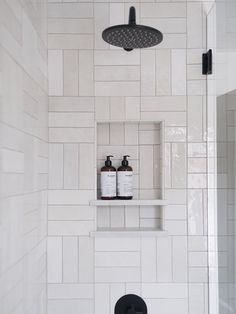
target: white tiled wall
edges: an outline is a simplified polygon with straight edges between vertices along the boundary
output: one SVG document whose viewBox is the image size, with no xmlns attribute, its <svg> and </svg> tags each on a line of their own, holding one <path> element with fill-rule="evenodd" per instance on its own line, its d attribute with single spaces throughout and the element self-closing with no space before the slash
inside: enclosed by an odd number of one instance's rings
<svg viewBox="0 0 236 314">
<path fill-rule="evenodd" d="M 1 197 L 0 206 L 0 314 L 16 313 L 21 314 L 43 314 L 47 313 L 46 278 L 46 246 L 47 224 L 47 191 L 48 169 L 48 108 L 47 85 L 47 6 L 45 0 L 31 1 L 18 1 L 0 0 L 0 147 L 1 151 L 0 182 Z"/>
<path fill-rule="evenodd" d="M 125 1 L 103 2 L 71 2 L 50 0 L 48 5 L 49 17 L 49 98 L 50 124 L 49 137 L 50 141 L 49 172 L 49 219 L 48 226 L 49 240 L 48 279 L 49 283 L 48 314 L 69 313 L 112 314 L 117 300 L 126 293 L 134 293 L 145 297 L 150 314 L 162 314 L 177 313 L 184 314 L 207 313 L 207 290 L 206 237 L 207 233 L 206 172 L 206 80 L 201 74 L 201 53 L 206 49 L 206 23 L 205 8 L 210 5 L 199 1 L 131 2 L 137 8 L 137 21 L 157 27 L 164 33 L 164 41 L 154 48 L 129 52 L 107 45 L 101 38 L 101 31 L 109 25 L 127 22 L 130 3 Z M 89 238 L 89 232 L 95 229 L 95 208 L 88 206 L 89 201 L 95 197 L 95 158 L 93 150 L 95 139 L 94 121 L 165 121 L 165 181 L 166 197 L 169 204 L 166 209 L 166 228 L 170 234 L 165 238 Z M 122 134 L 118 132 L 112 141 L 117 142 Z M 103 219 L 102 224 L 110 223 Z M 107 217 L 106 208 L 103 217 Z M 107 140 L 105 132 L 103 140 Z"/>
</svg>

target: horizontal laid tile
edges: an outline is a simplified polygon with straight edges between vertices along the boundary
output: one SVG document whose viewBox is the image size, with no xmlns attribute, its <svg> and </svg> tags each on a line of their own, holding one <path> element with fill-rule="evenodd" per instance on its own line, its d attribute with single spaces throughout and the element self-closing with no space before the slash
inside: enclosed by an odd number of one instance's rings
<svg viewBox="0 0 236 314">
<path fill-rule="evenodd" d="M 186 124 L 186 113 L 184 112 L 153 112 L 149 111 L 149 112 L 142 111 L 141 114 L 141 120 L 144 121 L 165 121 L 167 127 L 168 126 L 185 126 Z"/>
<path fill-rule="evenodd" d="M 94 125 L 94 114 L 92 113 L 76 113 L 78 112 L 68 113 L 64 112 L 62 113 L 49 113 L 49 127 L 67 127 L 71 128 L 76 127 L 93 127 Z"/>
<path fill-rule="evenodd" d="M 144 18 L 156 18 L 160 17 L 165 18 L 174 17 L 172 18 L 182 17 L 186 17 L 186 5 L 183 1 L 178 3 L 142 3 L 141 6 L 141 17 Z"/>
<path fill-rule="evenodd" d="M 140 80 L 140 70 L 138 66 L 96 66 L 95 68 L 95 72 L 94 77 L 95 81 L 136 81 Z"/>
<path fill-rule="evenodd" d="M 94 231 L 94 222 L 92 221 L 49 221 L 48 224 L 48 235 L 53 235 L 58 236 L 56 235 L 71 236 L 80 236 L 89 235 L 90 231 Z"/>
<path fill-rule="evenodd" d="M 179 128 L 181 127 L 166 127 L 165 130 L 165 141 L 168 142 L 185 142 L 186 140 L 186 129 L 185 127 Z"/>
<path fill-rule="evenodd" d="M 63 205 L 50 205 L 52 206 L 48 206 L 48 219 L 51 220 L 93 220 L 95 215 L 94 208 L 90 206 Z"/>
<path fill-rule="evenodd" d="M 157 308 L 160 313 L 171 314 L 174 312 L 176 314 L 187 314 L 188 312 L 188 299 L 186 298 L 184 299 L 147 299 L 147 306 L 149 310 L 149 314 L 154 314 L 158 313 L 156 312 Z"/>
<path fill-rule="evenodd" d="M 65 313 L 76 314 L 79 312 L 78 311 L 84 314 L 89 314 L 93 313 L 94 305 L 94 301 L 91 299 L 68 299 L 70 300 L 62 299 L 51 299 L 49 300 L 48 301 L 48 314 L 63 314 Z"/>
<path fill-rule="evenodd" d="M 100 282 L 139 282 L 140 280 L 140 271 L 139 267 L 113 267 L 111 268 L 108 267 L 104 268 L 96 268 L 95 271 L 95 281 L 99 283 Z"/>
<path fill-rule="evenodd" d="M 88 205 L 89 201 L 93 199 L 94 198 L 94 194 L 93 190 L 49 190 L 48 195 L 48 204 L 51 205 Z"/>
<path fill-rule="evenodd" d="M 186 96 L 158 96 L 154 97 L 141 97 L 141 110 L 144 111 L 162 111 L 166 112 L 171 111 L 185 111 L 186 109 Z"/>
<path fill-rule="evenodd" d="M 188 250 L 191 251 L 207 251 L 207 245 L 208 245 L 207 241 L 207 237 L 205 236 L 189 236 L 188 241 Z"/>
<path fill-rule="evenodd" d="M 143 283 L 142 286 L 142 294 L 144 298 L 153 299 L 169 299 L 173 298 L 176 299 L 183 298 L 187 298 L 188 296 L 188 288 L 186 283 Z"/>
<path fill-rule="evenodd" d="M 57 127 L 59 128 L 50 128 L 49 131 L 49 138 L 50 142 L 59 142 L 76 143 L 80 142 L 81 143 L 85 142 L 86 143 L 92 143 L 94 140 L 94 128 L 61 128 Z"/>
<path fill-rule="evenodd" d="M 128 54 L 124 51 L 110 50 L 106 50 L 98 51 L 100 50 L 95 50 L 94 57 L 94 64 L 97 65 L 140 65 L 140 53 L 137 49 L 132 51 Z"/>
<path fill-rule="evenodd" d="M 150 26 L 155 28 L 161 30 L 162 33 L 186 33 L 186 18 L 174 18 L 176 17 L 168 18 L 156 18 L 152 17 L 154 18 L 142 18 L 141 20 L 142 24 Z"/>
<path fill-rule="evenodd" d="M 74 49 L 93 49 L 93 35 L 87 34 L 49 34 L 48 37 L 48 48 L 52 50 L 53 49 L 67 49 L 65 50 Z"/>
<path fill-rule="evenodd" d="M 187 210 L 186 205 L 169 205 L 165 207 L 165 219 L 170 220 L 183 220 L 187 218 Z"/>
<path fill-rule="evenodd" d="M 112 153 L 117 159 L 121 159 L 123 155 L 127 155 L 126 154 L 130 155 L 132 159 L 138 159 L 139 155 L 138 148 L 137 146 L 128 146 L 130 145 L 124 146 L 118 146 L 120 145 L 114 146 L 110 146 L 103 145 L 105 146 L 98 146 L 97 153 L 97 158 L 101 160 L 104 160 L 104 158 Z"/>
<path fill-rule="evenodd" d="M 55 4 L 48 4 L 48 17 L 51 18 L 93 18 L 93 4 L 91 3 L 57 3 Z"/>
<path fill-rule="evenodd" d="M 128 81 L 124 82 L 95 82 L 95 96 L 139 96 L 140 92 L 140 83 L 138 82 L 133 82 Z"/>
<path fill-rule="evenodd" d="M 107 251 L 105 252 L 114 251 L 124 251 L 122 252 L 131 251 L 139 251 L 140 249 L 140 239 L 136 238 L 102 238 L 97 238 L 95 241 L 95 251 Z"/>
<path fill-rule="evenodd" d="M 58 34 L 68 33 L 72 34 L 75 33 L 92 34 L 93 32 L 93 20 L 91 19 L 87 19 L 63 18 L 49 18 L 48 21 L 48 33 L 60 33 Z"/>
<path fill-rule="evenodd" d="M 49 111 L 52 112 L 93 112 L 94 110 L 94 98 L 92 97 L 49 97 Z"/>
<path fill-rule="evenodd" d="M 140 256 L 139 252 L 96 252 L 95 255 L 95 266 L 98 267 L 136 267 L 140 266 Z"/>
<path fill-rule="evenodd" d="M 93 285 L 91 284 L 49 284 L 48 287 L 48 298 L 51 299 L 92 299 L 94 295 Z"/>
</svg>

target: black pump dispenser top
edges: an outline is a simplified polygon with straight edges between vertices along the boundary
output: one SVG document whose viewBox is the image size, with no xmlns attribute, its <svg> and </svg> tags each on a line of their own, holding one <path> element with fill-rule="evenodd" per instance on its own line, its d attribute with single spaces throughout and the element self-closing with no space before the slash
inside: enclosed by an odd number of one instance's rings
<svg viewBox="0 0 236 314">
<path fill-rule="evenodd" d="M 131 157 L 128 155 L 124 155 L 123 158 L 122 162 L 122 166 L 128 166 L 128 162 L 127 157 Z"/>
<path fill-rule="evenodd" d="M 111 155 L 105 157 L 108 159 L 106 159 L 105 164 L 106 167 L 111 167 L 112 165 L 112 160 L 111 162 L 110 157 L 114 157 Z"/>
</svg>

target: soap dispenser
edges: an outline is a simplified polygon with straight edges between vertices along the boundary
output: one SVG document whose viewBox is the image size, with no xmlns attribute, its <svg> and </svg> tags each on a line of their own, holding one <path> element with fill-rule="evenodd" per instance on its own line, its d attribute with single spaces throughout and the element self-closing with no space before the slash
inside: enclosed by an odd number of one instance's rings
<svg viewBox="0 0 236 314">
<path fill-rule="evenodd" d="M 106 157 L 105 166 L 104 165 L 101 169 L 101 199 L 105 200 L 109 200 L 116 199 L 116 168 L 112 166 L 112 161 L 109 159 L 114 156 L 110 155 Z"/>
<path fill-rule="evenodd" d="M 127 157 L 131 157 L 129 155 L 125 155 L 124 157 L 123 155 L 122 165 L 118 168 L 117 173 L 117 193 L 118 199 L 121 199 L 128 200 L 133 198 L 133 170 L 129 165 L 127 158 Z"/>
</svg>

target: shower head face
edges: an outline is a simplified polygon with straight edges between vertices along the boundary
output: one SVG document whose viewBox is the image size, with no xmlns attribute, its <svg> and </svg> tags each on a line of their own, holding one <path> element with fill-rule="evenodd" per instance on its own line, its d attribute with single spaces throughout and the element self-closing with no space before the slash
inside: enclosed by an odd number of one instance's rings
<svg viewBox="0 0 236 314">
<path fill-rule="evenodd" d="M 108 43 L 115 46 L 123 48 L 127 51 L 130 51 L 137 48 L 145 48 L 152 47 L 158 44 L 163 40 L 163 36 L 161 32 L 154 28 L 148 26 L 142 25 L 136 25 L 136 13 L 134 7 L 130 7 L 129 18 L 129 23 L 127 24 L 112 26 L 104 30 L 102 34 L 102 38 Z"/>
<path fill-rule="evenodd" d="M 102 34 L 102 38 L 108 43 L 115 46 L 123 48 L 126 50 L 130 50 L 138 48 L 145 48 L 152 47 L 158 44 L 162 41 L 163 37 L 161 32 L 151 27 L 147 26 L 134 24 L 134 25 L 127 24 L 123 25 L 119 25 L 110 27 L 104 30 Z"/>
</svg>

